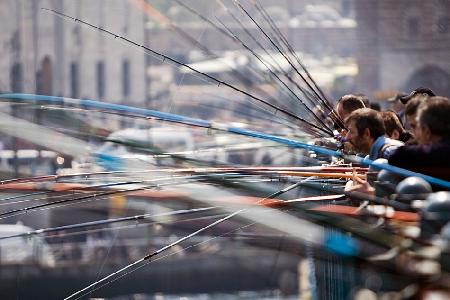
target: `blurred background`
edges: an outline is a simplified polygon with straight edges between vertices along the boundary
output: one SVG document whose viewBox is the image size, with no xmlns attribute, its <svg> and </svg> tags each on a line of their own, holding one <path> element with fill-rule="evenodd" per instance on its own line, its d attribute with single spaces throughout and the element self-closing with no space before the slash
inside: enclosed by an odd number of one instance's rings
<svg viewBox="0 0 450 300">
<path fill-rule="evenodd" d="M 88 22 L 168 56 L 201 72 L 209 74 L 244 91 L 272 98 L 299 116 L 306 114 L 303 107 L 286 96 L 286 88 L 279 88 L 267 79 L 271 70 L 255 57 L 262 57 L 278 68 L 280 76 L 300 80 L 277 50 L 262 36 L 258 25 L 268 29 L 267 21 L 258 9 L 244 1 L 253 20 L 244 15 L 231 1 L 190 0 L 182 2 L 162 0 L 0 0 L 0 17 L 2 24 L 0 35 L 0 93 L 26 93 L 95 100 L 156 110 L 197 118 L 225 122 L 239 128 L 259 130 L 308 142 L 310 136 L 292 125 L 274 118 L 256 102 L 243 94 L 211 81 L 186 67 L 179 67 L 169 61 L 77 22 L 42 9 L 52 9 Z M 429 87 L 437 94 L 450 96 L 450 0 L 259 0 L 262 6 L 329 99 L 335 101 L 347 93 L 366 94 L 372 104 L 388 107 L 394 104 L 386 99 L 421 86 Z M 222 165 L 261 166 L 306 166 L 319 164 L 321 159 L 306 157 L 304 151 L 279 147 L 274 144 L 181 125 L 168 125 L 158 120 L 72 108 L 62 109 L 35 104 L 0 103 L 0 175 L 3 180 L 37 175 L 152 170 L 173 166 L 188 166 L 174 158 L 154 157 L 141 149 L 150 147 L 155 151 L 176 153 Z M 167 294 L 195 295 L 193 299 L 206 299 L 299 297 L 298 270 L 313 262 L 303 259 L 309 250 L 279 252 L 280 244 L 290 244 L 280 235 L 261 251 L 258 239 L 252 241 L 256 249 L 241 241 L 247 238 L 241 228 L 245 223 L 238 219 L 191 243 L 202 243 L 218 233 L 240 231 L 232 244 L 228 238 L 198 247 L 190 257 L 181 249 L 173 249 L 174 259 L 156 267 L 156 272 L 138 273 L 111 291 L 110 298 L 121 294 L 134 295 L 119 299 L 171 299 Z M 206 223 L 175 219 L 187 226 L 179 226 L 173 219 L 148 221 L 145 225 L 122 229 L 111 226 L 79 231 L 64 230 L 31 239 L 25 238 L 6 244 L 0 243 L 2 293 L 5 298 L 31 298 L 37 290 L 43 299 L 58 298 L 127 262 L 131 262 Z M 34 215 L 20 212 L 0 221 L 0 236 L 25 233 L 31 230 L 146 213 L 157 213 L 197 207 L 190 202 L 191 193 L 176 189 L 145 194 L 107 196 L 105 201 L 43 210 Z M 29 201 L 49 201 L 50 195 L 35 196 L 43 186 L 2 189 L 2 199 L 21 198 L 1 212 L 6 214 L 30 205 Z M 325 272 L 338 272 L 341 280 L 350 269 L 349 280 L 353 283 L 358 280 L 353 268 L 334 262 Z M 132 179 L 113 175 L 92 178 L 82 184 L 96 185 Z M 39 291 L 46 268 L 53 269 L 44 284 L 58 283 L 52 295 Z M 338 299 L 346 298 L 355 291 L 337 279 L 342 289 L 330 293 Z M 229 38 L 205 20 L 238 37 L 238 41 Z M 59 192 L 59 199 L 69 198 L 71 193 Z M 228 294 L 229 290 L 248 290 L 240 294 Z M 289 195 L 293 197 L 306 195 L 306 190 Z M 160 203 L 161 199 L 172 199 L 172 204 Z M 251 233 L 268 233 L 253 227 Z M 194 186 L 187 190 L 198 191 L 204 187 Z M 205 257 L 210 257 L 212 264 L 204 264 Z M 257 55 L 250 53 L 242 44 L 253 50 Z M 197 284 L 196 275 L 205 285 Z M 80 184 L 79 179 L 67 182 Z M 243 277 L 236 278 L 236 269 Z M 202 270 L 195 274 L 194 266 Z"/>
</svg>

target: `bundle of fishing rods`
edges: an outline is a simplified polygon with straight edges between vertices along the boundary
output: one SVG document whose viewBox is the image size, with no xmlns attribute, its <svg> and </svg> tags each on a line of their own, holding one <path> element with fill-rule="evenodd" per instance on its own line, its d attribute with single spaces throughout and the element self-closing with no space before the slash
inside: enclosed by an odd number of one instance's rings
<svg viewBox="0 0 450 300">
<path fill-rule="evenodd" d="M 128 275 L 157 260 L 163 259 L 171 251 L 196 237 L 204 235 L 210 237 L 196 245 L 206 243 L 218 236 L 236 237 L 244 229 L 261 226 L 270 232 L 275 232 L 292 241 L 307 256 L 312 248 L 317 259 L 330 260 L 329 255 L 342 258 L 345 265 L 370 266 L 382 274 L 391 274 L 409 278 L 408 284 L 419 286 L 424 277 L 431 284 L 447 287 L 444 278 L 447 270 L 435 273 L 417 266 L 425 261 L 432 265 L 439 264 L 446 254 L 432 257 L 424 252 L 435 245 L 428 240 L 406 234 L 404 228 L 420 221 L 419 209 L 403 202 L 344 190 L 344 186 L 349 179 L 365 178 L 368 168 L 382 169 L 404 176 L 416 176 L 444 189 L 450 188 L 447 181 L 346 154 L 336 149 L 330 149 L 276 134 L 246 129 L 230 124 L 190 117 L 154 110 L 91 100 L 41 95 L 12 93 L 0 95 L 0 101 L 38 110 L 116 116 L 124 119 L 131 118 L 143 123 L 168 123 L 209 134 L 216 132 L 266 141 L 273 147 L 274 143 L 290 149 L 302 149 L 298 153 L 307 157 L 310 166 L 244 166 L 204 159 L 186 152 L 177 152 L 135 143 L 116 141 L 154 158 L 169 157 L 173 163 L 161 166 L 150 160 L 142 164 L 142 169 L 86 172 L 11 179 L 2 181 L 0 187 L 1 192 L 15 194 L 0 199 L 0 219 L 6 222 L 12 218 L 17 219 L 51 209 L 77 207 L 103 202 L 103 210 L 108 208 L 111 197 L 139 198 L 170 207 L 170 201 L 185 203 L 182 209 L 168 209 L 164 212 L 136 214 L 38 229 L 29 232 L 0 237 L 0 242 L 17 238 L 66 232 L 73 234 L 83 234 L 91 230 L 114 230 L 111 224 L 162 224 L 169 227 L 178 222 L 197 220 L 201 226 L 188 227 L 183 235 L 79 289 L 68 293 L 66 299 L 79 299 Z M 41 13 L 50 13 L 107 37 L 115 39 L 216 85 L 225 87 L 244 97 L 251 108 L 262 113 L 260 122 L 270 122 L 297 131 L 309 139 L 335 137 L 335 128 L 345 129 L 344 123 L 333 109 L 333 105 L 308 71 L 299 54 L 295 51 L 269 14 L 258 2 L 246 4 L 233 0 L 233 9 L 218 0 L 235 25 L 206 17 L 182 1 L 174 0 L 181 7 L 207 25 L 216 29 L 217 33 L 243 49 L 264 68 L 264 72 L 249 63 L 244 71 L 234 68 L 231 73 L 239 80 L 251 81 L 249 90 L 210 74 L 197 70 L 190 65 L 153 49 L 150 45 L 142 44 L 97 25 L 52 9 L 43 8 Z M 215 54 L 168 18 L 155 10 L 145 1 L 132 1 L 142 10 L 155 16 L 209 58 L 218 58 Z M 275 97 L 258 86 L 263 82 L 272 85 L 283 97 Z M 236 218 L 240 222 L 227 232 L 216 229 Z M 34 130 L 33 134 L 38 135 L 43 126 L 22 125 L 24 131 Z M 330 158 L 325 166 L 314 156 L 307 156 L 311 152 Z M 63 142 L 75 148 L 77 140 L 70 138 Z M 248 30 L 248 23 L 258 31 L 258 36 Z M 382 212 L 369 208 L 376 207 L 385 207 Z M 58 141 L 47 141 L 56 148 Z M 239 37 L 236 28 L 245 35 Z"/>
</svg>

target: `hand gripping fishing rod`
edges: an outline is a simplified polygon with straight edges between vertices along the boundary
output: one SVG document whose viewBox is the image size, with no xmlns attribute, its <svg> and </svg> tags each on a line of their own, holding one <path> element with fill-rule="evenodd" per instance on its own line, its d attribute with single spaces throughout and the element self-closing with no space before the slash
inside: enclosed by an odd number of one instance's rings
<svg viewBox="0 0 450 300">
<path fill-rule="evenodd" d="M 260 139 L 267 140 L 286 145 L 293 148 L 304 149 L 332 157 L 342 157 L 350 161 L 358 163 L 367 166 L 373 166 L 379 169 L 383 169 L 405 177 L 416 176 L 421 178 L 433 184 L 450 190 L 450 182 L 427 175 L 415 172 L 387 164 L 373 161 L 369 159 L 359 157 L 352 155 L 346 155 L 342 152 L 333 150 L 323 147 L 309 144 L 290 139 L 255 131 L 247 130 L 214 122 L 168 113 L 152 110 L 102 102 L 91 100 L 77 99 L 53 96 L 13 93 L 11 94 L 0 94 L 0 98 L 4 101 L 21 102 L 35 102 L 49 103 L 55 105 L 81 106 L 86 108 L 129 113 L 139 115 L 143 117 L 150 117 L 165 121 L 183 124 L 193 126 L 207 128 Z"/>
</svg>

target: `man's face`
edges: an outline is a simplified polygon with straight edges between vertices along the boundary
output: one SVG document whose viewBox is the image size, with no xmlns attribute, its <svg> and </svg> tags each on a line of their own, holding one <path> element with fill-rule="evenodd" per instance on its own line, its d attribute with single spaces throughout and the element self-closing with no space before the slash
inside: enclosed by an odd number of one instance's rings
<svg viewBox="0 0 450 300">
<path fill-rule="evenodd" d="M 396 113 L 400 113 L 404 108 L 405 105 L 398 100 L 394 102 L 393 102 L 391 106 L 391 109 L 395 111 Z"/>
<path fill-rule="evenodd" d="M 348 132 L 346 137 L 349 143 L 350 142 L 351 143 L 353 147 L 356 152 L 364 154 L 368 154 L 372 145 L 373 142 L 371 138 L 369 133 L 369 129 L 366 129 L 364 133 L 359 133 L 355 123 L 356 122 L 352 121 L 348 124 L 347 123 L 348 128 Z"/>
<path fill-rule="evenodd" d="M 420 130 L 419 125 L 417 121 L 417 117 L 416 114 L 411 114 L 413 115 L 406 115 L 406 121 L 408 126 L 411 130 L 416 140 L 420 139 Z"/>
<path fill-rule="evenodd" d="M 415 133 L 415 138 L 416 140 L 419 145 L 424 145 L 429 144 L 432 142 L 430 130 L 426 127 L 417 122 Z"/>
<path fill-rule="evenodd" d="M 337 112 L 340 118 L 344 121 L 345 121 L 345 120 L 348 116 L 349 115 L 347 111 L 344 110 L 342 105 L 338 104 L 337 107 Z"/>
</svg>

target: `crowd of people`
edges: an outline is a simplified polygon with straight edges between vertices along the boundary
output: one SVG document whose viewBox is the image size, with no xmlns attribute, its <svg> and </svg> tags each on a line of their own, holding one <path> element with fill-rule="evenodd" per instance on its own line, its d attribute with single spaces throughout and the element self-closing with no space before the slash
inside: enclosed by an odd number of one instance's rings
<svg viewBox="0 0 450 300">
<path fill-rule="evenodd" d="M 408 95 L 400 94 L 390 100 L 398 111 L 393 110 L 379 111 L 368 107 L 366 97 L 362 95 L 345 95 L 338 100 L 335 110 L 344 123 L 346 128 L 341 130 L 340 134 L 344 140 L 344 152 L 365 156 L 371 160 L 382 158 L 387 159 L 389 164 L 423 174 L 450 181 L 450 98 L 435 95 L 430 89 L 420 88 L 415 90 Z M 349 189 L 367 192 L 367 183 L 354 185 Z"/>
</svg>

